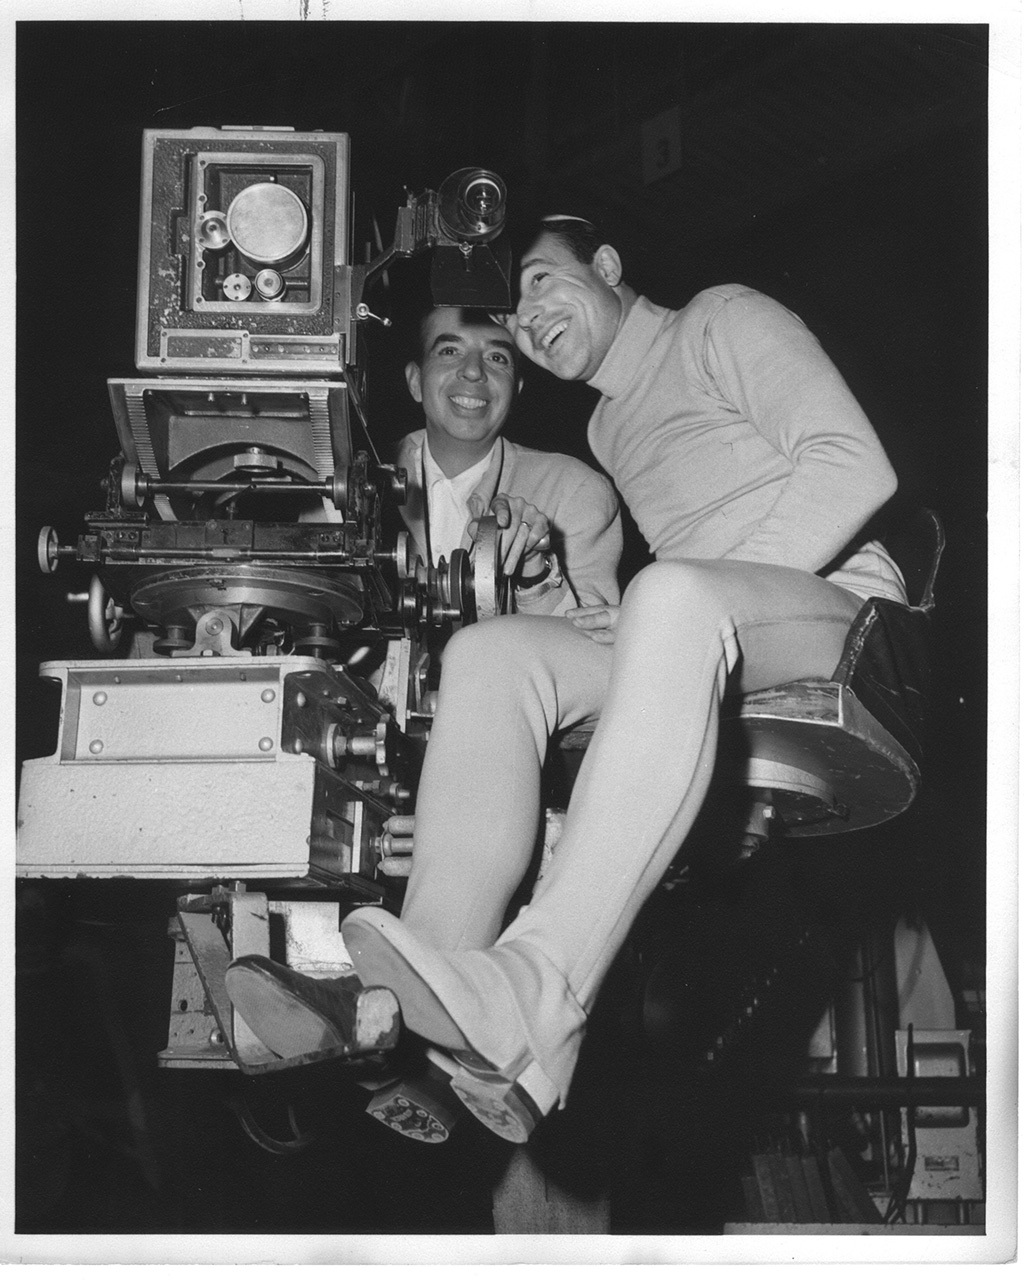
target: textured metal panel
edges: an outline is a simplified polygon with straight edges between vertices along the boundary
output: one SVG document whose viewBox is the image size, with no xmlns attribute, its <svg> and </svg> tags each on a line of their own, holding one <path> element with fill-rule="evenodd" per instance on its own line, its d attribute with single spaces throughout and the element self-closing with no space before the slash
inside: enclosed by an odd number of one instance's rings
<svg viewBox="0 0 1024 1280">
<path fill-rule="evenodd" d="M 311 757 L 287 755 L 272 761 L 115 763 L 99 767 L 32 759 L 23 766 L 18 822 L 17 874 L 24 876 L 68 876 L 197 879 L 304 875 L 308 869 L 310 828 L 316 764 Z"/>
<path fill-rule="evenodd" d="M 177 940 L 172 986 L 167 1048 L 158 1055 L 158 1065 L 162 1067 L 198 1067 L 237 1070 L 206 995 L 198 972 L 192 959 L 186 941 Z"/>
<path fill-rule="evenodd" d="M 229 663 L 187 667 L 165 662 L 163 666 L 129 670 L 120 663 L 117 675 L 101 666 L 69 674 L 69 696 L 76 685 L 78 715 L 66 721 L 62 757 L 85 762 L 141 760 L 260 759 L 280 749 L 280 671 L 273 666 L 247 673 Z"/>
<path fill-rule="evenodd" d="M 120 760 L 260 758 L 272 757 L 280 750 L 280 726 L 284 679 L 289 675 L 325 670 L 317 659 L 302 657 L 269 659 L 240 654 L 228 661 L 205 658 L 102 660 L 78 660 L 42 663 L 40 676 L 62 682 L 61 728 L 57 759 L 95 765 Z"/>
</svg>

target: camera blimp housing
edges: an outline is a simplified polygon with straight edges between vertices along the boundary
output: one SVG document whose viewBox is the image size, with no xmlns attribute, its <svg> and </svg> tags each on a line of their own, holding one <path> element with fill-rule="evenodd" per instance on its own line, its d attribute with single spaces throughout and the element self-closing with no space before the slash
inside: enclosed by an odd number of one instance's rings
<svg viewBox="0 0 1024 1280">
<path fill-rule="evenodd" d="M 284 129 L 204 126 L 185 130 L 144 131 L 136 348 L 138 370 L 163 373 L 320 375 L 340 370 L 350 358 L 348 298 L 337 282 L 350 260 L 349 138 L 346 134 L 300 132 Z"/>
</svg>

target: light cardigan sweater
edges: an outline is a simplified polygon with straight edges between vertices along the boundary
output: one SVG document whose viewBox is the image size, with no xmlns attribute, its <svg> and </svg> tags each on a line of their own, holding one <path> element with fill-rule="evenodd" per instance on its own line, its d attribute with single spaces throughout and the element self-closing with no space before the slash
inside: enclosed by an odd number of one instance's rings
<svg viewBox="0 0 1024 1280">
<path fill-rule="evenodd" d="M 802 322 L 777 302 L 744 286 L 726 285 L 702 291 L 681 311 L 670 311 L 626 290 L 627 315 L 591 384 L 603 395 L 589 423 L 588 437 L 595 456 L 611 476 L 657 559 L 737 559 L 795 567 L 814 572 L 864 598 L 874 595 L 905 600 L 900 573 L 879 543 L 858 544 L 857 534 L 895 490 L 895 476 L 871 425 L 839 373 Z"/>
<path fill-rule="evenodd" d="M 483 499 L 485 511 L 498 493 L 521 497 L 547 515 L 552 527 L 551 544 L 558 561 L 554 572 L 541 584 L 516 591 L 516 608 L 523 613 L 562 615 L 577 604 L 617 604 L 620 596 L 616 573 L 623 543 L 618 500 L 608 479 L 572 456 L 530 449 L 499 437 L 489 468 L 474 491 Z M 407 471 L 407 501 L 400 509 L 417 554 L 427 563 L 426 510 L 422 485 L 424 429 L 409 434 L 398 445 L 396 463 Z M 464 535 L 462 545 L 468 549 L 471 539 Z M 434 556 L 451 554 L 448 547 Z"/>
</svg>

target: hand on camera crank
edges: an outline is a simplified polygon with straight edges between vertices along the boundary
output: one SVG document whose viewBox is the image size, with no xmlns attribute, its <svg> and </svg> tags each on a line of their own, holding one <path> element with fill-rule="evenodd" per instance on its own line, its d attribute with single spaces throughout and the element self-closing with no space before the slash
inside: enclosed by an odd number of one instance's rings
<svg viewBox="0 0 1024 1280">
<path fill-rule="evenodd" d="M 490 504 L 490 514 L 495 515 L 501 534 L 501 552 L 503 572 L 509 576 L 518 569 L 522 577 L 528 579 L 543 573 L 546 565 L 545 554 L 551 547 L 550 522 L 547 516 L 532 504 L 520 497 L 499 493 Z M 473 494 L 469 502 L 474 518 L 469 525 L 470 536 L 476 539 L 478 519 L 484 514 L 482 499 Z"/>
</svg>

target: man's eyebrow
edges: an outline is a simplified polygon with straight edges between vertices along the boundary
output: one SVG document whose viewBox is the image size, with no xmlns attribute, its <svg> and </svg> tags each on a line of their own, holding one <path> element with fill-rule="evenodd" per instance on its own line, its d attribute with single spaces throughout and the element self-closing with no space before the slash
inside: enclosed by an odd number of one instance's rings
<svg viewBox="0 0 1024 1280">
<path fill-rule="evenodd" d="M 520 270 L 523 271 L 532 266 L 543 263 L 549 264 L 550 260 L 540 254 L 531 258 L 525 260 L 521 263 Z"/>
<path fill-rule="evenodd" d="M 450 343 L 460 343 L 466 340 L 459 335 L 442 333 L 438 335 L 431 344 L 429 350 L 433 351 L 437 346 Z M 488 346 L 501 348 L 515 354 L 516 349 L 511 340 L 495 337 L 487 339 Z"/>
<path fill-rule="evenodd" d="M 429 349 L 434 350 L 439 344 L 452 343 L 457 343 L 463 341 L 458 334 L 443 333 L 436 336 Z"/>
</svg>

